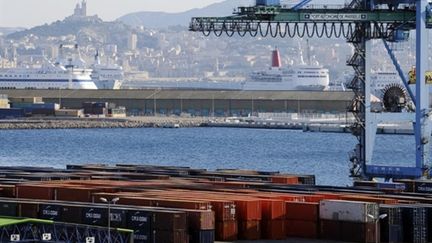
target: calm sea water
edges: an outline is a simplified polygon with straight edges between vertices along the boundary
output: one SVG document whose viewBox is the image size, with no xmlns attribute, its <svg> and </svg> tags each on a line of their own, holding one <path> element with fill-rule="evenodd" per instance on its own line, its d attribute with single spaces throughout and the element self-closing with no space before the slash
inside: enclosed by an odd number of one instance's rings
<svg viewBox="0 0 432 243">
<path fill-rule="evenodd" d="M 216 169 L 221 168 L 234 168 L 309 174 L 315 174 L 319 184 L 334 185 L 347 185 L 351 183 L 348 173 L 349 169 L 348 152 L 353 149 L 356 142 L 356 138 L 349 134 L 311 133 L 304 133 L 300 131 L 218 128 L 198 128 L 164 129 L 142 128 L 144 129 L 89 129 L 67 130 L 18 130 L 0 131 L 0 165 L 31 166 L 47 166 L 63 168 L 68 164 L 97 163 L 104 163 L 108 164 L 125 163 L 189 166 L 196 168 Z M 414 162 L 414 138 L 410 136 L 388 135 L 378 135 L 375 157 L 377 164 L 407 165 Z"/>
</svg>

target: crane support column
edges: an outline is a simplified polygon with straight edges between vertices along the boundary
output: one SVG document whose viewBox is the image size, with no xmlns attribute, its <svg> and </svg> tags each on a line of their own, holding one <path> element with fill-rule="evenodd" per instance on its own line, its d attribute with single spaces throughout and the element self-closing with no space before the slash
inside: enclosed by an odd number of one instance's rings
<svg viewBox="0 0 432 243">
<path fill-rule="evenodd" d="M 416 34 L 416 103 L 416 109 L 421 112 L 416 112 L 415 132 L 416 148 L 416 168 L 425 168 L 425 166 L 429 166 L 429 143 L 431 134 L 429 101 L 429 89 L 425 82 L 425 78 L 427 59 L 428 52 L 427 45 L 426 15 L 426 11 L 428 4 L 428 0 L 417 0 L 416 5 L 417 9 Z"/>
</svg>

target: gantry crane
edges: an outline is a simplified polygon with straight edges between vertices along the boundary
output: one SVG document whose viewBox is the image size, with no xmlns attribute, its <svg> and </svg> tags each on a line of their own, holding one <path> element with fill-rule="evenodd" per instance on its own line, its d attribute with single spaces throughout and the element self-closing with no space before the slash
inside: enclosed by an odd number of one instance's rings
<svg viewBox="0 0 432 243">
<path fill-rule="evenodd" d="M 430 118 L 432 113 L 429 107 L 429 94 L 425 81 L 425 76 L 427 60 L 427 28 L 432 28 L 432 4 L 426 0 L 353 0 L 348 4 L 337 7 L 308 5 L 312 0 L 303 0 L 293 6 L 282 5 L 279 0 L 257 0 L 255 6 L 247 7 L 239 7 L 232 16 L 224 17 L 199 17 L 193 18 L 190 24 L 190 31 L 201 32 L 207 36 L 213 33 L 217 36 L 225 34 L 230 37 L 237 34 L 243 37 L 248 34 L 253 37 L 259 36 L 266 37 L 308 37 L 345 38 L 348 42 L 353 44 L 355 50 L 353 56 L 347 61 L 347 65 L 352 66 L 355 71 L 355 76 L 348 86 L 354 91 L 354 98 L 349 108 L 356 120 L 351 129 L 352 133 L 358 138 L 358 143 L 350 156 L 351 166 L 351 176 L 359 179 L 368 180 L 375 178 L 395 179 L 406 178 L 416 179 L 430 176 L 429 150 L 431 133 Z M 413 124 L 414 128 L 416 147 L 416 166 L 406 167 L 390 165 L 372 165 L 372 155 L 378 122 L 409 122 Z M 412 102 L 411 108 L 406 107 L 406 97 L 397 90 L 392 90 L 387 98 L 387 109 L 377 112 L 371 110 L 371 43 L 372 39 L 381 39 L 401 78 Z M 416 87 L 414 91 L 409 87 L 407 79 L 388 42 L 403 42 L 409 39 L 410 31 L 416 29 Z"/>
</svg>

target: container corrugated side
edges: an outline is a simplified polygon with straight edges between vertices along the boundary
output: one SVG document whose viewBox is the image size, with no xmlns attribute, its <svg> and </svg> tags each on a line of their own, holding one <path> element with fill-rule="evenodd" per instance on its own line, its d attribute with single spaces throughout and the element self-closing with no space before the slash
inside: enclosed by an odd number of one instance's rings
<svg viewBox="0 0 432 243">
<path fill-rule="evenodd" d="M 333 200 L 324 200 L 320 202 L 320 219 L 331 220 L 343 221 L 354 222 L 364 222 L 362 223 L 371 222 L 375 222 L 379 215 L 379 208 L 378 204 L 374 203 L 364 202 L 351 201 Z"/>
</svg>

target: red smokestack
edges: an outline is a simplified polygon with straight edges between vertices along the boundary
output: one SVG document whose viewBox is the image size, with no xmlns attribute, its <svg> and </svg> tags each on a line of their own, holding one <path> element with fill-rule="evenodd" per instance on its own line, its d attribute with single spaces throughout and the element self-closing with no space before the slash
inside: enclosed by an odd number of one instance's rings
<svg viewBox="0 0 432 243">
<path fill-rule="evenodd" d="M 280 54 L 278 49 L 276 49 L 272 51 L 272 67 L 275 68 L 280 68 L 281 66 L 281 61 Z"/>
</svg>

